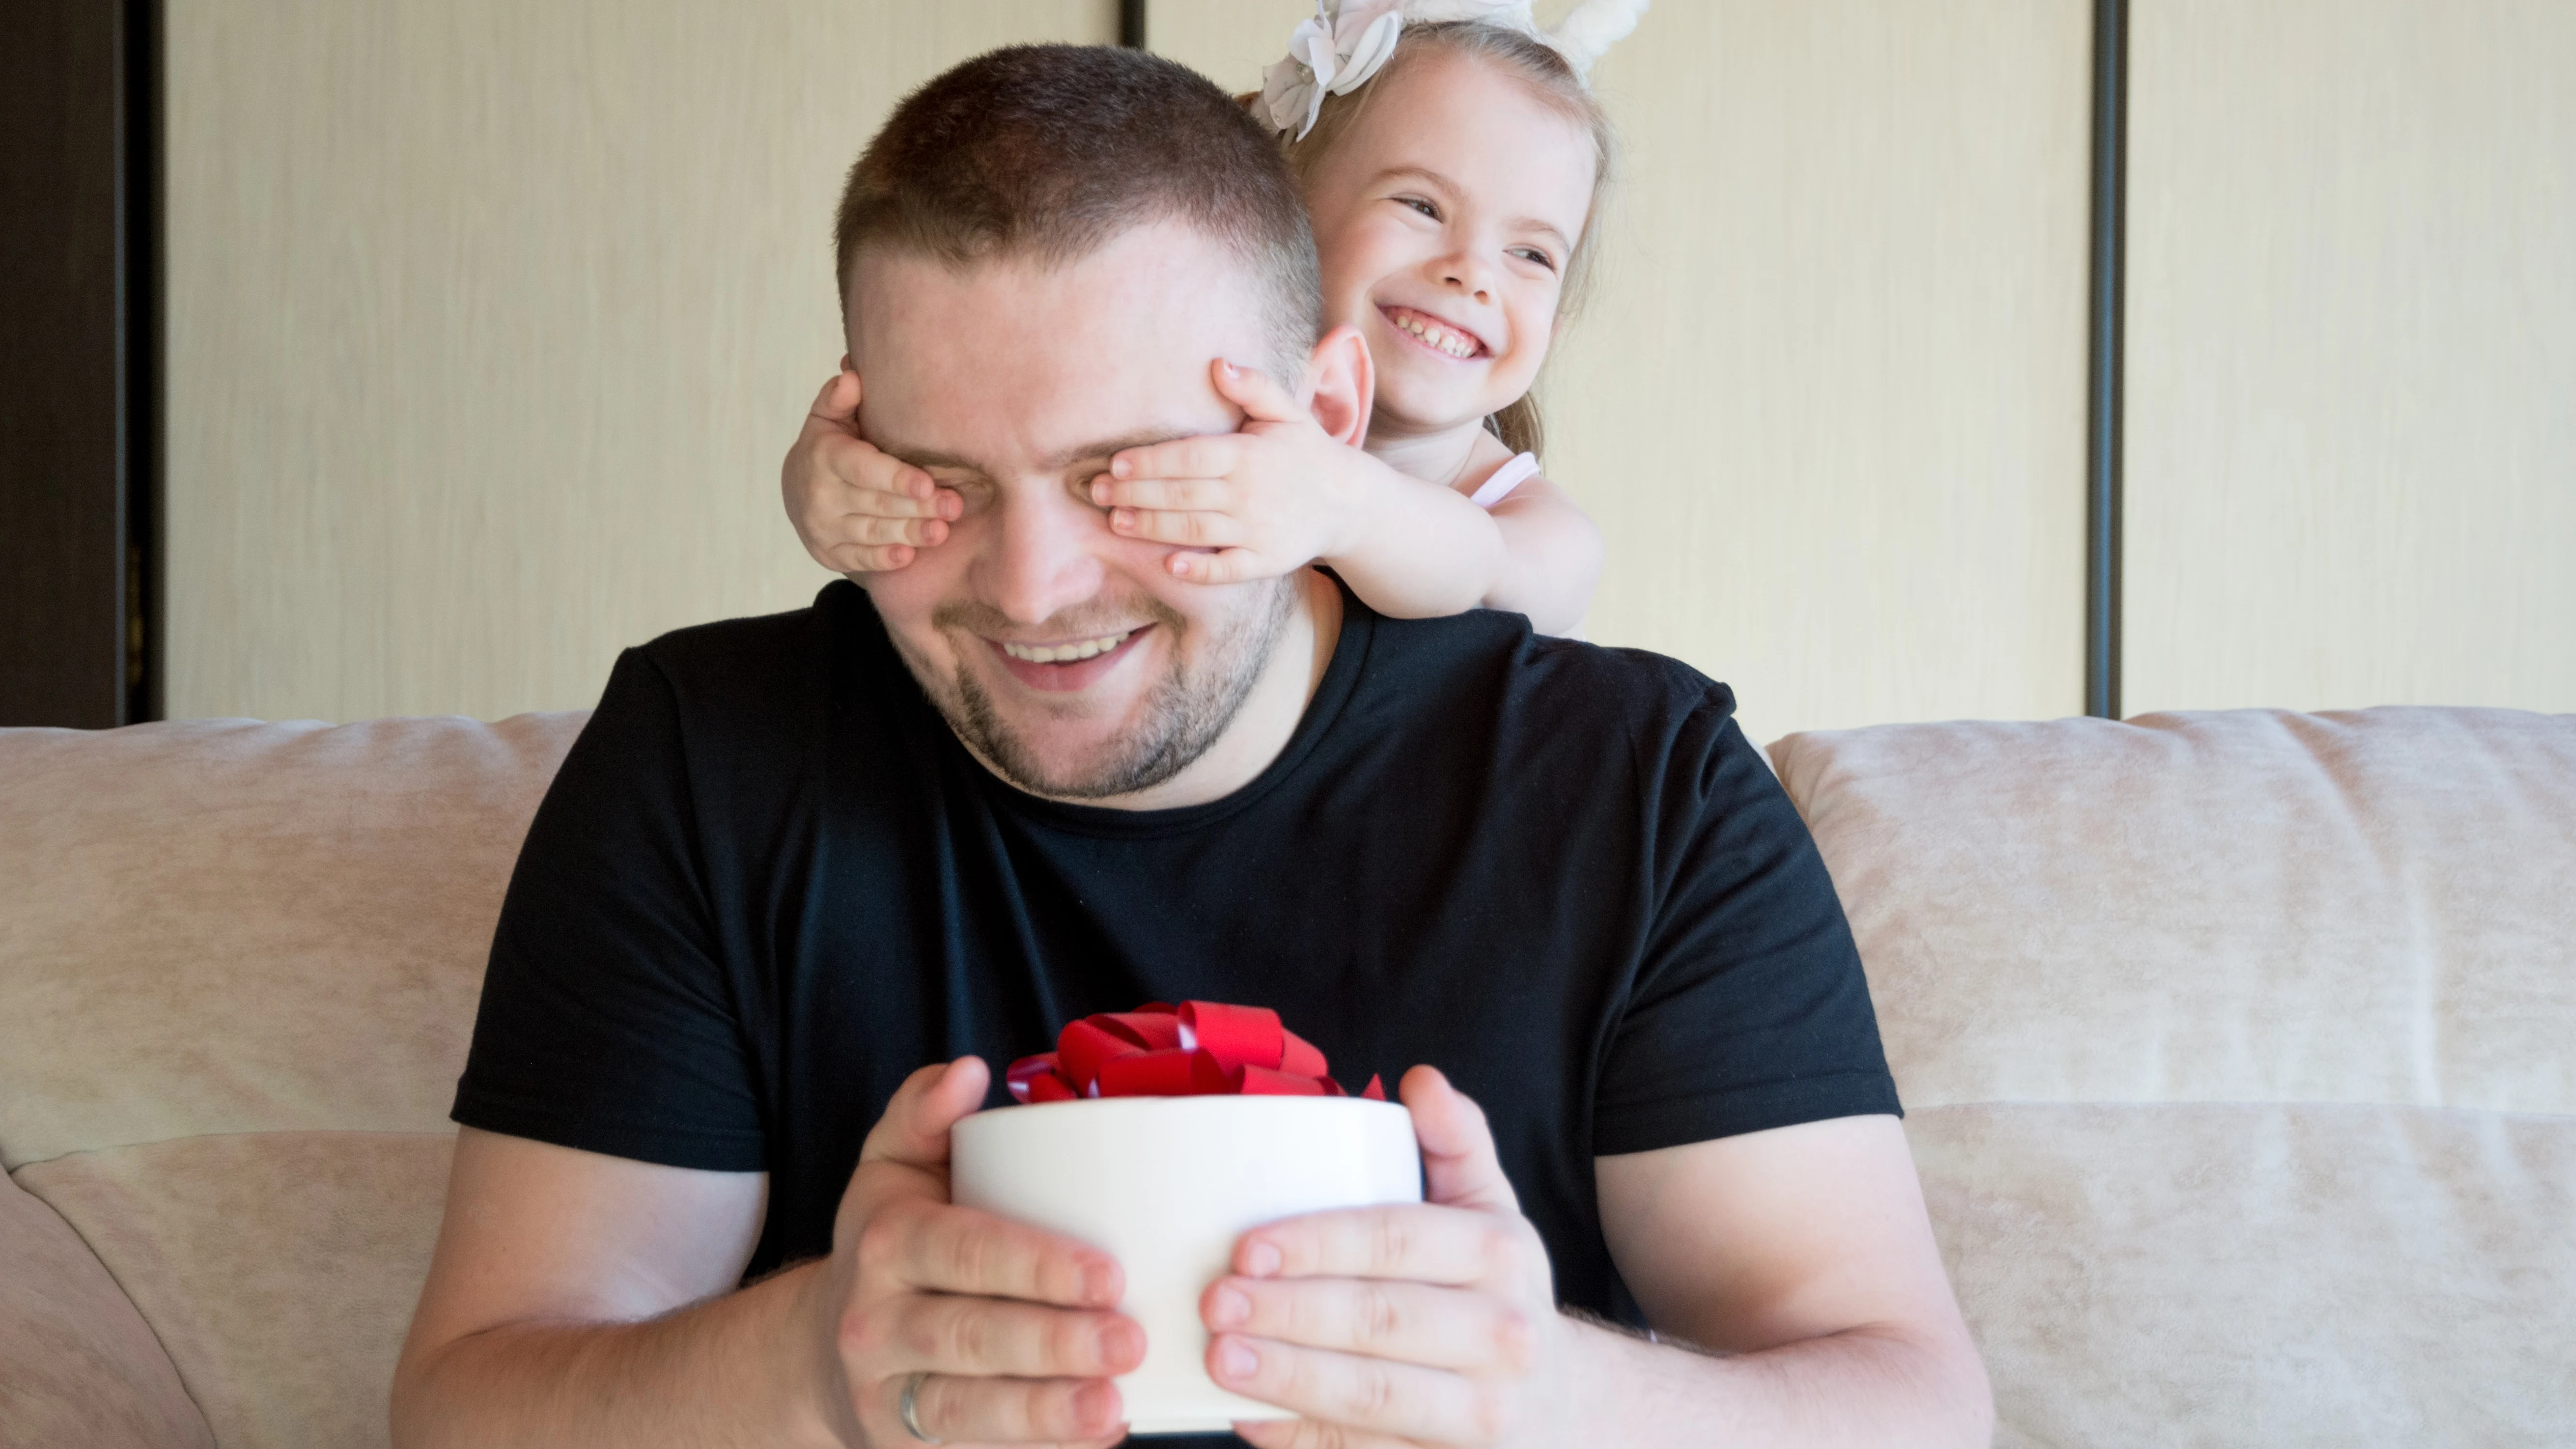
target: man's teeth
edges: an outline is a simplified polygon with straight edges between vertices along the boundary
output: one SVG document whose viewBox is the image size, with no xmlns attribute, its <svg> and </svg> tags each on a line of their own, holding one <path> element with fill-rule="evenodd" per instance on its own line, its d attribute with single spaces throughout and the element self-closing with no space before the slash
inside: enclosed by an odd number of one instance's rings
<svg viewBox="0 0 2576 1449">
<path fill-rule="evenodd" d="M 1475 354 L 1478 344 L 1457 330 L 1406 311 L 1393 317 L 1396 326 L 1436 349 L 1456 358 L 1465 359 Z"/>
<path fill-rule="evenodd" d="M 1043 663 L 1068 662 L 1091 658 L 1117 648 L 1129 638 L 1133 631 L 1055 646 L 1019 644 L 1005 641 L 1001 648 L 1011 657 L 1028 662 Z"/>
</svg>

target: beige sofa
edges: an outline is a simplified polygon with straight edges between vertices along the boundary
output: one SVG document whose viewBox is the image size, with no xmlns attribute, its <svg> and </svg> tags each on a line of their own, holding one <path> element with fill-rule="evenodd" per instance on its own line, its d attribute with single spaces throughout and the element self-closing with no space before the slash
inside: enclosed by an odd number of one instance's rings
<svg viewBox="0 0 2576 1449">
<path fill-rule="evenodd" d="M 2323 717 L 2253 712 L 2053 723 L 1898 726 L 1781 740 L 1772 757 L 1823 846 L 1860 938 L 1944 1250 L 1994 1376 L 2003 1444 L 2569 1444 L 2576 1426 L 2576 716 L 2394 708 Z M 390 1368 L 436 1227 L 450 1139 L 444 1112 L 467 1038 L 487 934 L 521 833 L 580 716 L 323 725 L 193 721 L 108 732 L 0 731 L 0 1366 L 0 1445 L 350 1446 L 381 1442 Z"/>
</svg>

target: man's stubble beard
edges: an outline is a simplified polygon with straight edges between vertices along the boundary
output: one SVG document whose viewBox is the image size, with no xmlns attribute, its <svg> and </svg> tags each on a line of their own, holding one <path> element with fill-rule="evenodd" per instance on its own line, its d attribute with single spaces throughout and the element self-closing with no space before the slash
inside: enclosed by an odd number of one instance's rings
<svg viewBox="0 0 2576 1449">
<path fill-rule="evenodd" d="M 1193 664 L 1182 657 L 1179 645 L 1194 626 L 1163 602 L 1147 597 L 1140 607 L 1172 635 L 1172 668 L 1152 686 L 1137 724 L 1111 740 L 1108 755 L 1069 775 L 1050 775 L 1022 737 L 1014 732 L 964 661 L 966 650 L 986 648 L 975 626 L 994 617 L 986 605 L 944 604 L 934 611 L 932 625 L 950 638 L 960 660 L 954 682 L 936 680 L 924 661 L 903 650 L 914 673 L 957 736 L 1014 786 L 1033 794 L 1071 800 L 1097 800 L 1139 792 L 1172 779 L 1197 760 L 1222 737 L 1245 703 L 1286 631 L 1297 585 L 1292 575 L 1257 585 L 1264 591 Z M 1073 621 L 1058 633 L 1082 635 L 1078 611 L 1058 618 Z"/>
</svg>

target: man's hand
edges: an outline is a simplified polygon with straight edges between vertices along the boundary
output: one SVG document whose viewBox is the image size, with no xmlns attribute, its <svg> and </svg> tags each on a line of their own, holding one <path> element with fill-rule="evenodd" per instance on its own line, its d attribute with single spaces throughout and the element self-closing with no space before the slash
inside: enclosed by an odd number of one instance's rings
<svg viewBox="0 0 2576 1449">
<path fill-rule="evenodd" d="M 1212 367 L 1216 390 L 1247 413 L 1240 430 L 1122 450 L 1090 487 L 1091 500 L 1111 510 L 1111 527 L 1118 535 L 1177 545 L 1166 564 L 1175 576 L 1195 583 L 1224 584 L 1283 575 L 1318 559 L 1332 559 L 1369 525 L 1369 490 L 1384 484 L 1384 467 L 1327 434 L 1292 394 L 1263 374 L 1219 359 Z"/>
<path fill-rule="evenodd" d="M 1141 1326 L 1113 1310 L 1124 1290 L 1117 1261 L 1082 1243 L 949 1203 L 949 1129 L 982 1102 L 990 1079 L 986 1064 L 970 1056 L 908 1077 L 867 1139 L 835 1220 L 833 1255 L 808 1282 L 807 1299 L 823 1373 L 826 1421 L 846 1445 L 885 1449 L 916 1442 L 899 1418 L 902 1393 L 916 1375 L 915 1418 L 926 1434 L 949 1443 L 1114 1444 L 1124 1417 L 1112 1377 L 1138 1366 L 1146 1347 Z"/>
<path fill-rule="evenodd" d="M 1520 1213 L 1481 1110 L 1432 1068 L 1417 1065 L 1400 1084 L 1424 1152 L 1426 1203 L 1313 1214 L 1254 1229 L 1237 1244 L 1233 1275 L 1213 1284 L 1202 1299 L 1202 1318 L 1213 1333 L 1206 1364 L 1217 1382 L 1234 1391 L 1297 1411 L 1299 1420 L 1240 1424 L 1236 1432 L 1263 1449 L 1349 1449 L 1380 1444 L 1561 1445 L 1582 1442 L 1572 1428 L 1568 1324 L 1555 1307 L 1550 1266 L 1538 1233 Z"/>
<path fill-rule="evenodd" d="M 901 569 L 913 560 L 917 548 L 939 544 L 964 506 L 955 490 L 940 488 L 928 473 L 881 452 L 860 436 L 856 420 L 863 387 L 857 374 L 847 369 L 846 365 L 822 390 L 782 468 L 782 495 L 787 514 L 810 555 L 828 569 L 845 574 Z"/>
</svg>

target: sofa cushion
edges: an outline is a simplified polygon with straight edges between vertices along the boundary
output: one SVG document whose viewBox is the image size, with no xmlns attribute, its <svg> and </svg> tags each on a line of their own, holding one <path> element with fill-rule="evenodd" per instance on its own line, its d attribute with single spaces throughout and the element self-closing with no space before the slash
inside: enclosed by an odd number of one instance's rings
<svg viewBox="0 0 2576 1449">
<path fill-rule="evenodd" d="M 45 1449 L 76 1444 L 95 1449 L 212 1449 L 208 1424 L 181 1384 L 180 1375 L 131 1301 L 76 1233 L 48 1206 L 0 1175 L 0 1367 L 0 1449 Z"/>
<path fill-rule="evenodd" d="M 195 720 L 94 733 L 59 730 L 0 730 L 0 1046 L 0 1162 L 11 1168 L 69 1153 L 199 1134 L 289 1129 L 446 1130 L 495 917 L 529 818 L 585 716 L 545 714 L 487 725 L 459 719 L 386 720 L 345 726 Z"/>
<path fill-rule="evenodd" d="M 1983 1101 L 2310 1101 L 2576 1113 L 2576 887 L 2576 718 L 2499 710 L 2391 708 L 2321 716 L 2249 711 L 2031 723 L 1912 725 L 1791 736 L 1772 747 L 1782 777 L 1824 850 L 1869 968 L 1891 1064 L 1908 1107 Z"/>
<path fill-rule="evenodd" d="M 2576 1066 L 2576 716 L 2395 707 L 2326 716 L 2252 711 L 2022 724 L 1911 725 L 1793 736 L 1772 747 L 1782 779 L 1816 835 L 1859 941 L 1942 1249 L 1996 1386 L 2000 1444 L 2535 1444 L 2556 1441 L 2576 1414 Z"/>
<path fill-rule="evenodd" d="M 62 1156 L 21 1170 L 18 1180 L 74 1225 L 150 1322 L 222 1449 L 293 1449 L 297 1446 L 358 1446 L 387 1443 L 391 1377 L 438 1231 L 454 1137 L 446 1133 L 265 1132 L 190 1138 Z"/>
</svg>

